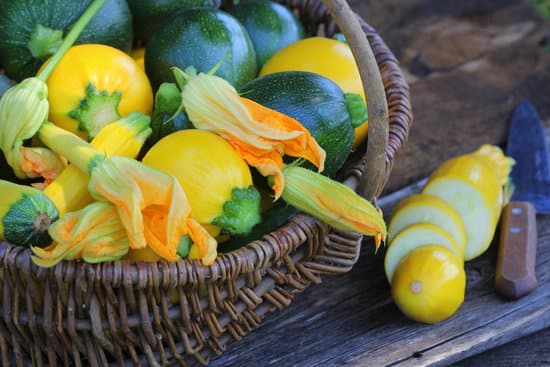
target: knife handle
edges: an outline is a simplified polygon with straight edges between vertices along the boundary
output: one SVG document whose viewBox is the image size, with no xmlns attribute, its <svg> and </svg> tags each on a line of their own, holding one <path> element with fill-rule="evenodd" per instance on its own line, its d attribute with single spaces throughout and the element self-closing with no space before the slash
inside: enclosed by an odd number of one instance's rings
<svg viewBox="0 0 550 367">
<path fill-rule="evenodd" d="M 537 281 L 535 273 L 535 263 L 537 244 L 536 211 L 530 202 L 510 202 L 504 208 L 502 214 L 499 249 L 498 252 L 495 285 L 496 291 L 502 296 L 511 300 L 517 299 L 526 295 L 532 291 L 537 285 Z"/>
</svg>

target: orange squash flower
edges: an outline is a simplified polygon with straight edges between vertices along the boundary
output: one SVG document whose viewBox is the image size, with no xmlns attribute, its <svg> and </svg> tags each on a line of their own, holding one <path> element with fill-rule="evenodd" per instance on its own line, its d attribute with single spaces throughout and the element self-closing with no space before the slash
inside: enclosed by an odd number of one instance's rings
<svg viewBox="0 0 550 367">
<path fill-rule="evenodd" d="M 282 172 L 284 155 L 309 159 L 322 173 L 326 154 L 306 128 L 293 118 L 272 109 L 263 106 L 249 99 L 239 96 L 236 90 L 225 80 L 217 76 L 201 73 L 191 76 L 178 69 L 173 69 L 177 80 L 182 81 L 182 104 L 191 121 L 196 128 L 214 132 L 228 140 L 246 162 L 257 169 L 263 176 L 274 176 L 273 188 L 276 199 L 280 196 L 284 188 L 284 178 Z"/>
<path fill-rule="evenodd" d="M 161 257 L 168 260 L 179 260 L 177 250 L 181 236 L 188 235 L 194 243 L 198 246 L 201 259 L 204 265 L 209 265 L 215 260 L 217 243 L 200 224 L 191 217 L 191 207 L 183 190 L 176 178 L 144 165 L 132 159 L 125 157 L 111 157 L 103 161 L 92 169 L 88 188 L 92 196 L 99 200 L 106 200 L 115 204 L 119 214 L 121 222 L 126 229 L 131 249 L 139 249 L 148 246 Z"/>
<path fill-rule="evenodd" d="M 54 241 L 50 246 L 43 248 L 31 247 L 33 254 L 32 259 L 35 264 L 44 267 L 51 267 L 63 260 L 83 259 L 87 262 L 94 263 L 119 259 L 129 251 L 129 243 L 126 231 L 119 219 L 117 209 L 109 202 L 95 202 L 78 211 L 68 213 L 49 227 L 48 232 Z"/>
</svg>

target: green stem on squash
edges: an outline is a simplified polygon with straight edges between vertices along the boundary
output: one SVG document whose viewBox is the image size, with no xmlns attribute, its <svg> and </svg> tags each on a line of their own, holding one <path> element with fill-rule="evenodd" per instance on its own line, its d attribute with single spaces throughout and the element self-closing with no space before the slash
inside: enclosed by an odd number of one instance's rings
<svg viewBox="0 0 550 367">
<path fill-rule="evenodd" d="M 30 40 L 27 44 L 27 47 L 31 53 L 35 58 L 44 58 L 49 56 L 55 53 L 63 41 L 63 31 L 49 28 L 40 24 L 37 24 L 31 35 Z"/>
<path fill-rule="evenodd" d="M 231 199 L 227 201 L 223 204 L 223 213 L 212 221 L 212 224 L 219 226 L 227 233 L 231 235 L 245 235 L 249 233 L 255 225 L 261 221 L 260 204 L 260 195 L 255 187 L 252 185 L 246 188 L 232 188 Z"/>
<path fill-rule="evenodd" d="M 362 97 L 358 94 L 354 93 L 345 93 L 344 96 L 347 103 L 348 110 L 350 114 L 351 119 L 351 123 L 354 128 L 356 128 L 368 121 L 368 113 L 366 104 Z"/>
<path fill-rule="evenodd" d="M 78 129 L 84 132 L 89 140 L 93 139 L 99 132 L 104 127 L 108 124 L 121 118 L 118 109 L 122 95 L 119 91 L 110 94 L 106 91 L 98 92 L 94 84 L 90 82 L 86 87 L 86 96 L 82 99 L 77 107 L 68 112 L 68 116 L 80 122 L 79 123 Z"/>
<path fill-rule="evenodd" d="M 60 46 L 44 68 L 37 76 L 41 81 L 46 81 L 66 52 L 74 43 L 84 29 L 107 0 L 94 0 L 73 26 L 65 38 Z"/>
</svg>

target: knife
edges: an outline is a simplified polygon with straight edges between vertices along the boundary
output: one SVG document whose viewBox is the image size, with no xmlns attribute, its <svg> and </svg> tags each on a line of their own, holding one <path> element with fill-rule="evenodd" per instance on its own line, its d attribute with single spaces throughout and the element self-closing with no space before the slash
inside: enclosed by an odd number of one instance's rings
<svg viewBox="0 0 550 367">
<path fill-rule="evenodd" d="M 543 127 L 539 117 L 533 105 L 528 100 L 522 100 L 514 111 L 510 122 L 506 154 L 514 159 L 516 163 L 513 167 L 510 175 L 513 186 L 513 193 L 509 203 L 504 207 L 501 220 L 500 237 L 495 280 L 495 286 L 497 293 L 509 300 L 515 300 L 528 294 L 538 285 L 535 273 L 535 262 L 537 242 L 536 213 L 545 214 L 550 213 L 550 170 L 549 153 Z"/>
</svg>

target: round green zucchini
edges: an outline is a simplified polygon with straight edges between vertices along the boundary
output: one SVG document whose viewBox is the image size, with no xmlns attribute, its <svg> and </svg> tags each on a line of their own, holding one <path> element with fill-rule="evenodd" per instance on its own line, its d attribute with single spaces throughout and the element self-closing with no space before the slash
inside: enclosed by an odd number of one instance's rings
<svg viewBox="0 0 550 367">
<path fill-rule="evenodd" d="M 164 82 L 175 82 L 171 68 L 175 66 L 183 70 L 191 66 L 200 72 L 208 72 L 220 63 L 214 74 L 225 79 L 234 86 L 238 88 L 255 77 L 257 73 L 256 55 L 252 44 L 246 30 L 239 21 L 229 14 L 216 8 L 200 7 L 178 12 L 161 27 L 155 28 L 146 45 L 145 56 L 145 69 L 155 90 Z"/>
<path fill-rule="evenodd" d="M 134 27 L 134 35 L 137 42 L 144 45 L 155 27 L 160 24 L 167 18 L 176 12 L 193 7 L 204 6 L 215 6 L 216 0 L 127 0 L 132 12 Z"/>
<path fill-rule="evenodd" d="M 50 224 L 59 218 L 57 209 L 51 200 L 41 191 L 30 186 L 22 185 L 14 183 L 4 180 L 0 180 L 0 190 L 3 194 L 0 197 L 0 238 L 15 245 L 44 247 L 51 243 L 51 239 L 47 231 Z"/>
</svg>

